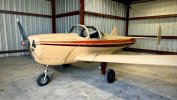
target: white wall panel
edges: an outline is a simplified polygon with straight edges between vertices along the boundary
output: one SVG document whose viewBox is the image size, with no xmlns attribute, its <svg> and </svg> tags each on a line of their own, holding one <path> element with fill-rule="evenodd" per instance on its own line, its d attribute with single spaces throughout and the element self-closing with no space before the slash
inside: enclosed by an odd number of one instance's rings
<svg viewBox="0 0 177 100">
<path fill-rule="evenodd" d="M 23 16 L 8 14 L 0 14 L 0 42 L 0 51 L 18 50 L 24 49 L 20 44 L 20 43 L 22 40 L 19 30 L 17 26 L 16 19 L 19 18 L 24 28 L 28 34 L 29 35 L 31 35 L 41 33 L 51 33 L 52 31 L 52 26 L 51 28 L 52 20 L 49 18 L 33 17 L 27 16 Z M 9 55 L 13 55 L 11 54 L 6 54 Z"/>
<path fill-rule="evenodd" d="M 60 33 L 64 33 L 68 31 L 73 25 L 79 24 L 80 19 L 79 15 L 74 15 L 76 16 L 71 16 L 65 17 L 57 18 L 57 32 Z"/>
<path fill-rule="evenodd" d="M 51 15 L 51 2 L 46 0 L 0 0 L 0 10 L 4 10 L 15 11 L 23 12 L 34 13 L 42 14 Z"/>
<path fill-rule="evenodd" d="M 161 40 L 161 43 L 158 47 L 157 45 L 157 41 L 154 39 L 137 39 L 137 40 L 136 44 L 135 44 L 129 47 L 134 48 L 144 49 L 155 50 L 164 51 L 177 52 L 177 40 L 169 40 L 165 39 Z"/>
<path fill-rule="evenodd" d="M 29 35 L 41 33 L 51 33 L 52 31 L 52 19 L 50 18 L 39 17 L 19 15 L 12 14 L 8 14 L 0 13 L 0 51 L 18 50 L 25 49 L 25 48 L 20 45 L 20 43 L 22 40 L 19 30 L 17 26 L 16 19 L 18 18 L 21 22 L 24 28 L 28 34 Z M 0 0 L 0 10 L 16 11 L 21 12 L 33 13 L 42 14 L 51 15 L 51 2 L 46 0 Z M 0 57 L 14 56 L 28 54 L 26 53 L 14 53 L 10 54 L 0 54 Z"/>
<path fill-rule="evenodd" d="M 158 33 L 159 27 L 161 24 L 162 36 L 177 36 L 177 17 L 175 18 L 167 18 L 157 19 L 153 19 L 137 20 L 131 20 L 129 24 L 129 35 L 152 35 L 156 36 Z"/>
<path fill-rule="evenodd" d="M 98 13 L 111 15 L 125 17 L 126 6 L 123 4 L 110 0 L 85 0 L 85 11 L 94 12 Z M 94 16 L 92 15 L 87 15 L 86 13 L 85 18 L 85 24 L 87 25 L 91 25 L 96 27 L 100 30 L 105 33 L 111 33 L 113 26 L 115 25 L 117 28 L 119 35 L 124 35 L 125 31 L 125 21 L 123 20 L 119 20 L 110 18 Z"/>
<path fill-rule="evenodd" d="M 67 12 L 78 11 L 80 6 L 80 0 L 56 0 L 56 14 L 67 13 Z"/>
<path fill-rule="evenodd" d="M 156 1 L 151 1 L 143 3 L 134 4 L 130 5 L 130 17 L 135 17 L 150 16 L 160 15 L 173 14 L 177 14 L 177 0 L 154 0 Z"/>
<path fill-rule="evenodd" d="M 125 17 L 126 13 L 125 15 L 126 11 L 125 13 L 126 6 L 123 4 L 110 0 L 85 0 L 85 11 L 87 11 L 99 13 L 113 15 L 118 16 Z"/>
<path fill-rule="evenodd" d="M 121 20 L 113 19 L 102 17 L 93 16 L 89 15 L 86 15 L 85 18 L 85 25 L 92 26 L 94 26 L 104 33 L 106 33 L 110 34 L 112 31 L 113 26 L 115 25 L 117 28 L 118 34 L 120 35 L 124 35 L 125 31 L 125 21 Z"/>
<path fill-rule="evenodd" d="M 147 19 L 135 20 L 130 20 L 129 25 L 129 35 L 143 35 L 147 36 L 150 35 L 157 36 L 159 25 L 161 25 L 162 31 L 162 36 L 177 36 L 177 17 L 174 17 L 172 18 L 151 19 Z M 130 12 L 130 17 L 134 17 L 153 16 L 160 15 L 173 14 L 177 14 L 177 0 L 158 0 L 154 1 L 151 1 L 143 3 L 134 4 L 129 7 L 131 7 Z M 177 40 L 165 40 L 163 39 L 160 46 L 157 49 L 156 40 L 150 39 L 138 39 L 136 44 L 130 47 L 135 48 L 146 49 L 155 50 L 166 51 L 177 52 Z"/>
</svg>

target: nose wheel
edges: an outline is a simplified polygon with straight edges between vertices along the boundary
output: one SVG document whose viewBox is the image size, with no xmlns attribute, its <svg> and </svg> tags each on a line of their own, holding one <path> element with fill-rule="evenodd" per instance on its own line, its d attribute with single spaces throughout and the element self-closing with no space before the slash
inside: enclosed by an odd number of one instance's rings
<svg viewBox="0 0 177 100">
<path fill-rule="evenodd" d="M 48 84 L 49 82 L 49 76 L 47 74 L 45 78 L 45 73 L 41 73 L 43 74 L 40 74 L 36 80 L 38 85 L 40 86 L 44 86 Z"/>
<path fill-rule="evenodd" d="M 47 66 L 44 72 L 45 73 L 40 74 L 37 78 L 36 81 L 39 86 L 44 86 L 48 84 L 49 82 L 49 77 L 47 73 L 48 69 L 48 66 Z"/>
<path fill-rule="evenodd" d="M 106 70 L 107 63 L 101 63 L 100 67 L 101 65 L 101 72 L 104 76 L 105 80 L 109 83 L 113 83 L 115 80 L 115 71 L 112 69 L 110 69 Z"/>
</svg>

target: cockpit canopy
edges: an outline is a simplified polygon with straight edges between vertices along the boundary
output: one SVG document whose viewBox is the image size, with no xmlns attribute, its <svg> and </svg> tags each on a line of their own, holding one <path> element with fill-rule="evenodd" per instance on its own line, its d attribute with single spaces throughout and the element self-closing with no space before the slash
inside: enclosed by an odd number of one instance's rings
<svg viewBox="0 0 177 100">
<path fill-rule="evenodd" d="M 75 25 L 77 26 L 73 26 L 69 31 L 69 33 L 74 33 L 81 37 L 85 38 L 96 39 L 100 39 L 105 35 L 103 33 L 98 30 L 98 29 L 93 26 L 89 26 L 79 25 Z"/>
</svg>

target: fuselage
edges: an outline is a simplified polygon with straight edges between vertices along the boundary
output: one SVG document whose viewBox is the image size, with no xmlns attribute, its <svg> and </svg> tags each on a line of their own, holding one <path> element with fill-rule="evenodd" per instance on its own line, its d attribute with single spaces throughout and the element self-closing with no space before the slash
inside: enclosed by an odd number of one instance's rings
<svg viewBox="0 0 177 100">
<path fill-rule="evenodd" d="M 59 33 L 61 34 L 44 34 L 29 36 L 28 38 L 30 42 L 30 49 L 35 61 L 41 64 L 48 65 L 59 65 L 73 63 L 75 62 L 75 58 L 79 56 L 79 55 L 92 53 L 97 54 L 110 54 L 114 52 L 116 50 L 118 50 L 135 43 L 135 40 L 131 38 L 128 37 L 118 36 L 105 35 L 100 39 L 92 38 L 92 39 L 85 37 L 81 37 L 73 33 L 68 34 L 64 33 Z"/>
</svg>

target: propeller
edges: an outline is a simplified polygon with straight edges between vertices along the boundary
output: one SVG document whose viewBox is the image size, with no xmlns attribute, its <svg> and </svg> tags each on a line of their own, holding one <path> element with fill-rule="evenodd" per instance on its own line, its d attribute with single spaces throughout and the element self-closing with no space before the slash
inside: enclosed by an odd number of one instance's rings
<svg viewBox="0 0 177 100">
<path fill-rule="evenodd" d="M 160 44 L 162 31 L 161 26 L 160 24 L 157 37 L 157 44 L 159 47 Z"/>
<path fill-rule="evenodd" d="M 18 18 L 17 20 L 17 24 L 19 28 L 23 41 L 22 40 L 21 45 L 27 47 L 28 50 L 30 50 L 30 43 L 27 37 L 27 35 L 25 31 L 24 30 L 24 29 L 21 24 Z"/>
</svg>

